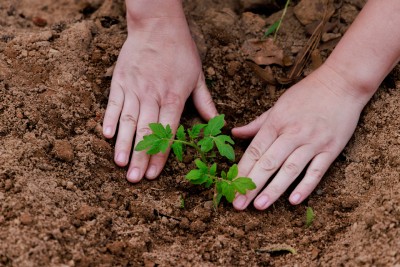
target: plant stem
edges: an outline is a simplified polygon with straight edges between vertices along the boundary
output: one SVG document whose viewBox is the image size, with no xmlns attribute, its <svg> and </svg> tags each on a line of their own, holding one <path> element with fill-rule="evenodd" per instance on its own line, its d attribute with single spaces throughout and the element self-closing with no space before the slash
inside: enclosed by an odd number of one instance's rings
<svg viewBox="0 0 400 267">
<path fill-rule="evenodd" d="M 179 140 L 173 140 L 173 142 L 178 142 L 184 144 L 188 146 L 190 146 L 196 149 L 196 150 L 200 155 L 201 159 L 203 162 L 207 162 L 207 158 L 206 158 L 205 154 L 197 144 L 195 143 Z"/>
<path fill-rule="evenodd" d="M 290 0 L 287 0 L 284 8 L 283 11 L 282 15 L 279 21 L 279 23 L 276 30 L 275 31 L 273 41 L 274 39 L 274 43 L 276 40 L 277 34 L 279 30 L 284 17 L 286 14 L 288 7 L 289 3 L 290 5 Z"/>
</svg>

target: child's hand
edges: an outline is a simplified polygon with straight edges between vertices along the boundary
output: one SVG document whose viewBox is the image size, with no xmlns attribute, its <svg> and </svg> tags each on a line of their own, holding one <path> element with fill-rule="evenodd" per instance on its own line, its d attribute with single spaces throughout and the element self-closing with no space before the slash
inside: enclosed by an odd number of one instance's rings
<svg viewBox="0 0 400 267">
<path fill-rule="evenodd" d="M 186 100 L 192 94 L 194 103 L 200 114 L 207 120 L 218 114 L 205 84 L 197 49 L 191 37 L 185 17 L 168 18 L 162 17 L 147 19 L 129 30 L 128 37 L 120 53 L 114 72 L 108 104 L 103 125 L 103 130 L 105 137 L 112 138 L 116 132 L 117 124 L 119 123 L 115 152 L 115 162 L 120 166 L 127 166 L 129 159 L 134 139 L 134 146 L 149 132 L 148 123 L 159 122 L 165 125 L 170 124 L 174 133 L 178 126 L 180 117 Z M 168 153 L 155 155 L 150 158 L 144 151 L 140 152 L 133 151 L 127 176 L 129 181 L 134 182 L 140 181 L 144 175 L 150 179 L 157 177 L 165 164 Z"/>
<path fill-rule="evenodd" d="M 369 97 L 364 98 L 350 93 L 356 92 L 342 79 L 328 68 L 323 67 L 318 70 L 288 90 L 277 102 L 274 107 L 246 126 L 233 129 L 233 134 L 237 137 L 244 138 L 255 137 L 246 151 L 239 164 L 239 176 L 251 177 L 257 186 L 255 190 L 249 192 L 245 195 L 238 195 L 233 203 L 234 207 L 239 210 L 245 209 L 255 197 L 254 206 L 260 210 L 266 209 L 278 199 L 307 166 L 306 175 L 291 194 L 289 199 L 292 204 L 299 204 L 313 191 L 330 165 L 340 153 L 354 132 L 361 111 Z M 276 173 L 275 177 L 265 189 L 261 191 L 266 183 Z"/>
</svg>

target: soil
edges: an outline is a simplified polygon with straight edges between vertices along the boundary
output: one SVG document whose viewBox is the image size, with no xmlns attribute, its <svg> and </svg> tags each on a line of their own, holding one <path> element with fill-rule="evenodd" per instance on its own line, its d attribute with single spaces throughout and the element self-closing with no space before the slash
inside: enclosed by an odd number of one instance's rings
<svg viewBox="0 0 400 267">
<path fill-rule="evenodd" d="M 125 180 L 126 169 L 117 167 L 113 162 L 114 140 L 105 140 L 102 136 L 101 124 L 107 102 L 113 66 L 127 33 L 123 1 L 101 0 L 19 0 L 1 0 L 0 6 L 0 266 L 308 266 L 400 266 L 400 67 L 395 67 L 363 112 L 357 130 L 348 145 L 331 167 L 314 193 L 302 205 L 292 206 L 287 199 L 289 192 L 264 213 L 251 208 L 243 212 L 235 211 L 229 203 L 223 201 L 216 212 L 211 206 L 212 191 L 187 183 L 184 178 L 191 165 L 179 163 L 171 156 L 159 179 L 132 184 Z M 267 86 L 245 62 L 246 58 L 241 48 L 245 41 L 262 37 L 267 25 L 271 25 L 281 15 L 282 3 L 271 7 L 260 6 L 258 1 L 241 1 L 187 0 L 185 10 L 201 55 L 209 88 L 220 112 L 226 114 L 227 129 L 249 122 L 272 106 L 289 85 Z M 310 37 L 306 28 L 299 20 L 315 19 L 312 15 L 298 14 L 292 10 L 299 3 L 295 0 L 290 6 L 278 35 L 278 42 L 288 57 L 293 59 Z M 322 43 L 321 56 L 326 59 L 333 46 L 328 38 L 341 36 L 357 14 L 365 1 L 336 1 L 331 22 L 336 22 Z M 189 101 L 181 121 L 188 126 L 200 120 Z M 316 215 L 311 227 L 305 228 L 305 213 L 308 206 L 312 207 Z M 247 147 L 248 141 L 235 140 L 238 159 Z M 285 73 L 288 69 L 273 66 L 274 70 Z M 298 254 L 289 253 L 289 248 L 294 248 Z M 185 198 L 185 206 L 181 208 L 181 198 Z M 305 75 L 311 71 L 307 64 Z"/>
</svg>

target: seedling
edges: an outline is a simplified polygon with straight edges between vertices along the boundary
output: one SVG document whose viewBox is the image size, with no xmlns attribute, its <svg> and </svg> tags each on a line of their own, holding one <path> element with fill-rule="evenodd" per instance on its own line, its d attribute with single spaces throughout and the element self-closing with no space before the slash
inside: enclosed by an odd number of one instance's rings
<svg viewBox="0 0 400 267">
<path fill-rule="evenodd" d="M 306 212 L 306 228 L 310 227 L 312 224 L 315 217 L 315 215 L 313 209 L 311 207 L 307 207 Z"/>
<path fill-rule="evenodd" d="M 268 37 L 270 34 L 274 33 L 274 37 L 273 38 L 275 42 L 276 38 L 276 37 L 282 23 L 284 17 L 285 17 L 288 7 L 290 3 L 290 0 L 287 0 L 284 8 L 280 19 L 275 22 L 268 28 L 264 34 L 264 38 Z"/>
<path fill-rule="evenodd" d="M 189 171 L 185 178 L 193 184 L 199 185 L 202 184 L 207 188 L 213 185 L 214 189 L 213 203 L 216 208 L 224 196 L 227 201 L 231 203 L 237 193 L 245 194 L 247 190 L 251 190 L 257 187 L 249 177 L 238 177 L 238 168 L 236 164 L 231 165 L 228 171 L 221 170 L 218 176 L 218 169 L 216 161 L 217 153 L 231 161 L 234 161 L 235 155 L 233 147 L 234 142 L 230 136 L 221 134 L 221 130 L 224 125 L 224 114 L 212 118 L 207 124 L 196 124 L 190 129 L 186 129 L 181 125 L 178 127 L 175 138 L 169 125 L 165 126 L 159 123 L 153 123 L 149 124 L 152 133 L 148 135 L 144 136 L 143 140 L 138 143 L 135 149 L 137 151 L 147 150 L 147 154 L 153 155 L 159 153 L 165 153 L 170 146 L 173 152 L 179 161 L 182 161 L 184 153 L 187 147 L 191 147 L 196 150 L 198 158 L 194 160 L 196 168 Z"/>
</svg>

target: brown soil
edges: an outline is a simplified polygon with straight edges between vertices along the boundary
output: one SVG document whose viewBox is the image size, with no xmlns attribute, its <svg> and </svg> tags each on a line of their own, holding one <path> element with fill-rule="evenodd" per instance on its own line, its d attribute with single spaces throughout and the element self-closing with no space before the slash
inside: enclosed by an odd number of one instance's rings
<svg viewBox="0 0 400 267">
<path fill-rule="evenodd" d="M 364 111 L 354 137 L 332 166 L 315 192 L 301 205 L 291 207 L 286 195 L 264 213 L 251 208 L 239 213 L 224 201 L 216 212 L 210 207 L 211 191 L 187 183 L 183 178 L 189 167 L 171 157 L 160 178 L 133 185 L 125 180 L 125 169 L 118 168 L 113 162 L 113 141 L 103 140 L 101 123 L 106 105 L 112 68 L 126 35 L 123 1 L 99 0 L 76 1 L 72 0 L 2 0 L 0 6 L 0 266 L 253 266 L 362 265 L 387 266 L 400 265 L 400 97 L 399 66 L 391 73 Z M 237 1 L 187 1 L 185 6 L 202 58 L 209 87 L 220 112 L 227 115 L 228 128 L 249 122 L 271 106 L 287 87 L 278 86 L 274 95 L 246 64 L 240 48 L 245 40 L 263 35 L 265 22 L 272 23 L 280 14 L 267 14 L 261 7 L 261 14 L 245 13 Z M 291 6 L 280 31 L 278 40 L 288 56 L 293 58 L 310 37 L 294 15 Z M 343 5 L 337 5 L 333 20 L 343 14 L 332 33 L 343 33 L 364 1 L 343 1 Z M 200 120 L 189 103 L 181 122 L 188 125 Z M 311 227 L 305 228 L 305 210 L 308 205 L 314 209 L 316 217 Z M 238 156 L 242 154 L 249 142 L 236 140 Z M 290 247 L 297 249 L 297 255 L 283 250 L 274 253 L 269 250 Z M 331 49 L 327 46 L 321 53 L 324 58 Z M 185 208 L 180 207 L 180 198 L 185 197 Z"/>
</svg>

